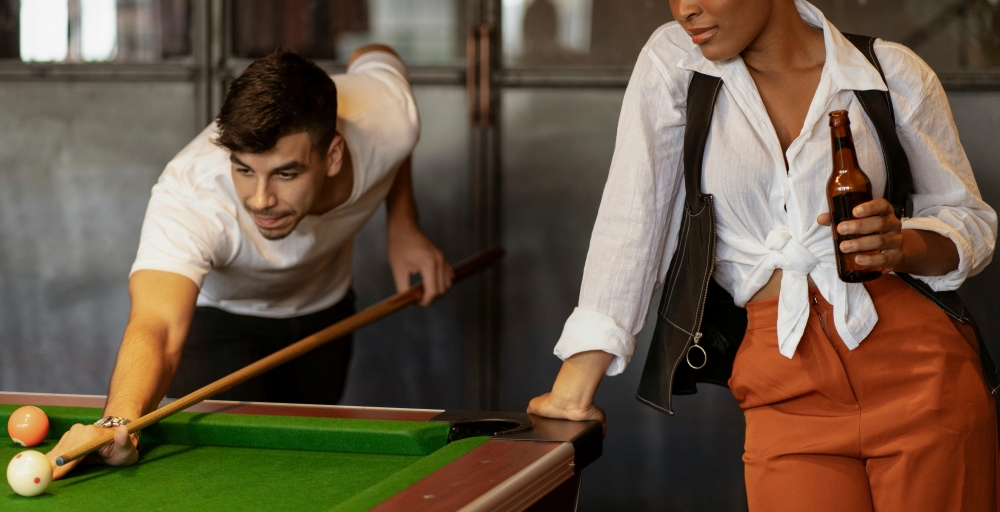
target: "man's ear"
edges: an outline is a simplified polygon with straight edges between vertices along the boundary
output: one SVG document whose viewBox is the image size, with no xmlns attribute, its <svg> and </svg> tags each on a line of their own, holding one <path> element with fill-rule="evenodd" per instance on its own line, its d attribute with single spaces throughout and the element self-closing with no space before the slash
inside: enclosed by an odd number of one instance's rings
<svg viewBox="0 0 1000 512">
<path fill-rule="evenodd" d="M 327 176 L 332 178 L 338 174 L 342 168 L 344 160 L 345 143 L 343 138 L 339 134 L 334 137 L 329 146 L 326 154 L 327 170 L 326 172 Z"/>
</svg>

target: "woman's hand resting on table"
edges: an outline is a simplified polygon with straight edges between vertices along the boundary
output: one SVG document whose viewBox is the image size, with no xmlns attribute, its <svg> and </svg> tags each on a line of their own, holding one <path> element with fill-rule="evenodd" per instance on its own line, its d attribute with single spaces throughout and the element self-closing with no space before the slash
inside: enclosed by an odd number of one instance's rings
<svg viewBox="0 0 1000 512">
<path fill-rule="evenodd" d="M 527 410 L 528 413 L 535 414 L 540 416 L 578 421 L 595 420 L 601 422 L 602 427 L 606 427 L 606 416 L 603 410 L 592 402 L 588 404 L 578 404 L 569 402 L 549 392 L 530 400 Z"/>
<path fill-rule="evenodd" d="M 539 396 L 531 400 L 527 409 L 528 413 L 551 418 L 579 421 L 591 420 L 600 421 L 603 430 L 606 434 L 606 417 L 604 411 L 593 403 L 593 397 L 602 378 L 612 360 L 613 355 L 600 351 L 589 351 L 576 354 L 565 360 L 553 385 L 552 391 Z"/>
</svg>

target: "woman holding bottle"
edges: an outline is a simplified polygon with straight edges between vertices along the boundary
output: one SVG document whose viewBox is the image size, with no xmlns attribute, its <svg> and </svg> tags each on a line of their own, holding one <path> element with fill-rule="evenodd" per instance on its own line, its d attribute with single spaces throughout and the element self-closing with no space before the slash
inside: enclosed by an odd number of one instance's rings
<svg viewBox="0 0 1000 512">
<path fill-rule="evenodd" d="M 670 0 L 676 22 L 657 29 L 641 52 L 625 96 L 614 156 L 585 267 L 579 306 L 568 319 L 554 352 L 565 361 L 550 392 L 531 401 L 527 411 L 548 417 L 605 420 L 593 398 L 602 376 L 620 374 L 628 363 L 654 291 L 661 286 L 678 242 L 684 205 L 683 145 L 688 87 L 694 72 L 722 78 L 705 153 L 700 190 L 713 196 L 717 233 L 713 279 L 747 310 L 748 328 L 735 361 L 729 384 L 746 417 L 745 474 L 750 511 L 997 510 L 998 443 L 994 400 L 980 370 L 979 349 L 945 313 L 892 273 L 910 273 L 937 291 L 953 290 L 990 263 L 996 242 L 997 214 L 982 200 L 939 80 L 926 64 L 902 45 L 878 41 L 873 48 L 886 78 L 816 8 L 802 0 Z M 886 170 L 878 140 L 853 91 L 889 89 L 897 134 L 908 158 L 913 181 L 911 218 L 898 218 L 885 198 Z M 833 111 L 846 111 L 852 121 L 855 157 L 868 176 L 875 199 L 853 208 L 853 219 L 831 226 L 827 188 L 831 167 L 829 115 Z M 861 284 L 839 279 L 832 229 L 844 239 L 838 247 L 861 267 L 881 271 L 881 277 Z"/>
</svg>

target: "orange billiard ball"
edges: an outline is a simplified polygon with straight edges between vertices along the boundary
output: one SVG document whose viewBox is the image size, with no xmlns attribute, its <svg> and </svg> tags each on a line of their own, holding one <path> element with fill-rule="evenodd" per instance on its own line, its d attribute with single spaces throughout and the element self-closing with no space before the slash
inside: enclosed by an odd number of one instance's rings
<svg viewBox="0 0 1000 512">
<path fill-rule="evenodd" d="M 12 440 L 22 446 L 29 447 L 37 445 L 43 441 L 48 433 L 49 429 L 49 420 L 42 410 L 33 406 L 23 406 L 14 411 L 10 417 L 7 426 L 9 435 Z"/>
</svg>

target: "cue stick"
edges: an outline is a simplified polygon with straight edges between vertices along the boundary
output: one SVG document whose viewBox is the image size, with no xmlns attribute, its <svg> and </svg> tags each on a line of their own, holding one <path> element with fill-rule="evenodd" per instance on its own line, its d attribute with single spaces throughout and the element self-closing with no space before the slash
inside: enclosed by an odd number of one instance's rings
<svg viewBox="0 0 1000 512">
<path fill-rule="evenodd" d="M 243 368 L 143 416 L 127 425 L 129 433 L 134 433 L 178 412 L 220 393 L 302 355 L 330 341 L 350 333 L 420 300 L 423 294 L 423 284 L 392 296 Z M 504 254 L 503 248 L 496 246 L 474 255 L 454 266 L 454 283 L 473 275 L 497 262 Z M 58 467 L 82 457 L 100 448 L 114 439 L 114 429 L 110 429 L 103 437 L 69 451 L 57 458 Z"/>
</svg>

